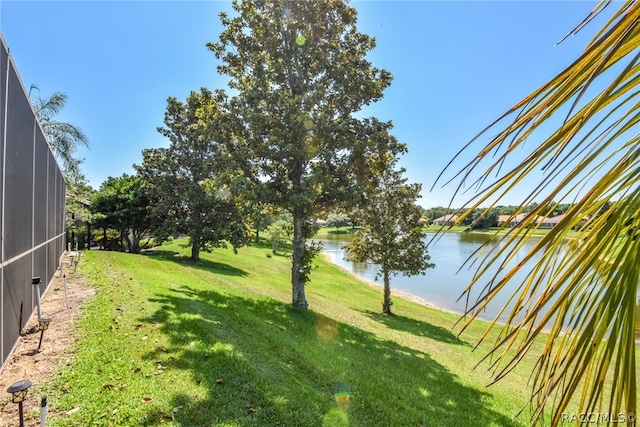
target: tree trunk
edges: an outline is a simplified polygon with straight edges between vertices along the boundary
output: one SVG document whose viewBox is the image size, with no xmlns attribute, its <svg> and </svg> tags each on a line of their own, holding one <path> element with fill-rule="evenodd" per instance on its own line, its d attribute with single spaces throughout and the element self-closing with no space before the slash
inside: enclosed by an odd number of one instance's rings
<svg viewBox="0 0 640 427">
<path fill-rule="evenodd" d="M 129 230 L 126 230 L 124 233 L 124 237 L 127 249 L 127 250 L 130 254 L 132 251 L 132 244 L 131 239 L 129 235 Z"/>
<path fill-rule="evenodd" d="M 255 243 L 258 244 L 259 244 L 260 240 L 259 234 L 260 225 L 261 221 L 260 220 L 256 220 L 255 222 L 254 220 L 255 234 Z"/>
<path fill-rule="evenodd" d="M 292 304 L 294 308 L 308 309 L 308 304 L 305 297 L 305 285 L 303 273 L 303 258 L 305 247 L 305 239 L 303 227 L 304 219 L 303 215 L 298 212 L 294 212 L 293 217 L 293 244 L 292 267 Z"/>
<path fill-rule="evenodd" d="M 131 240 L 131 244 L 130 253 L 140 253 L 140 247 L 141 233 L 135 230 L 132 230 L 131 233 L 132 235 Z"/>
<path fill-rule="evenodd" d="M 390 288 L 389 277 L 389 272 L 385 270 L 383 271 L 384 285 L 384 298 L 382 306 L 382 310 L 384 314 L 392 315 L 391 309 L 391 305 L 392 305 Z"/>
<path fill-rule="evenodd" d="M 191 242 L 192 247 L 191 248 L 191 260 L 195 261 L 199 261 L 200 246 L 199 242 L 199 238 L 196 238 L 198 239 L 192 237 Z"/>
</svg>

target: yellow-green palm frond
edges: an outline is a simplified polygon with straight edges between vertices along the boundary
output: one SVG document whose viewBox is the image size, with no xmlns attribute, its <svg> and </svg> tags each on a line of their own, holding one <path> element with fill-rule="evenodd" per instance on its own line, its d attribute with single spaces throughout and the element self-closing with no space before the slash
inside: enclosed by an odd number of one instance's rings
<svg viewBox="0 0 640 427">
<path fill-rule="evenodd" d="M 638 285 L 640 281 L 640 149 L 638 130 L 640 119 L 640 2 L 625 2 L 588 45 L 581 56 L 557 76 L 520 102 L 482 132 L 455 157 L 469 152 L 474 141 L 499 125 L 504 126 L 451 181 L 458 181 L 457 195 L 470 182 L 477 191 L 458 218 L 460 223 L 481 205 L 491 209 L 506 194 L 527 186 L 520 213 L 533 202 L 540 201 L 536 208 L 528 212 L 519 226 L 497 235 L 483 247 L 476 267 L 476 274 L 468 289 L 486 282 L 480 297 L 468 304 L 466 327 L 520 270 L 528 273 L 500 314 L 508 313 L 490 356 L 496 382 L 509 372 L 546 329 L 550 332 L 531 378 L 534 423 L 541 416 L 543 409 L 553 406 L 553 424 L 558 424 L 571 399 L 578 399 L 580 412 L 608 413 L 637 412 L 635 322 Z M 540 218 L 557 206 L 556 201 L 573 201 L 573 205 L 558 225 L 536 243 L 523 259 L 515 259 L 516 253 L 540 226 Z M 488 266 L 501 265 L 497 274 L 487 277 Z M 608 3 L 602 2 L 593 12 L 598 14 Z M 532 176 L 540 174 L 536 183 L 527 185 Z M 541 141 L 525 148 L 526 140 Z"/>
</svg>

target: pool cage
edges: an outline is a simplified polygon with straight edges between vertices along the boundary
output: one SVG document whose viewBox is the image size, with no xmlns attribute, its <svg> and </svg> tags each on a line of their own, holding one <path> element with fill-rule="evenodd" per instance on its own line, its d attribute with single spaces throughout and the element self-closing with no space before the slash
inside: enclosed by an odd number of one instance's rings
<svg viewBox="0 0 640 427">
<path fill-rule="evenodd" d="M 0 241 L 1 272 L 0 277 L 0 350 L 0 367 L 4 367 L 16 344 L 20 333 L 36 307 L 36 291 L 32 285 L 32 278 L 38 275 L 41 279 L 39 293 L 44 295 L 64 253 L 65 225 L 65 182 L 60 168 L 47 142 L 3 37 L 0 33 L 0 224 L 1 228 Z"/>
</svg>

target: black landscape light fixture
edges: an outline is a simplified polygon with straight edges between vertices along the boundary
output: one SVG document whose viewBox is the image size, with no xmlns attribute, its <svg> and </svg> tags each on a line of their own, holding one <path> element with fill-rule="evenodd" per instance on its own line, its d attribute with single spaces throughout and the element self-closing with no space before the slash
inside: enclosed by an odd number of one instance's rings
<svg viewBox="0 0 640 427">
<path fill-rule="evenodd" d="M 49 323 L 53 320 L 49 317 L 43 317 L 42 314 L 41 305 L 40 286 L 41 280 L 39 276 L 37 276 L 32 278 L 32 285 L 35 286 L 36 293 L 36 297 L 38 320 L 38 328 L 41 332 L 38 348 L 40 350 L 43 338 L 44 331 L 49 328 Z"/>
<path fill-rule="evenodd" d="M 31 381 L 24 379 L 14 383 L 8 387 L 6 391 L 12 395 L 12 403 L 19 403 L 19 413 L 20 421 L 19 426 L 24 427 L 23 401 L 24 401 L 26 397 L 28 392 L 28 388 L 32 385 Z"/>
<path fill-rule="evenodd" d="M 38 318 L 38 328 L 41 332 L 41 334 L 39 342 L 38 350 L 40 350 L 43 338 L 44 331 L 47 330 L 52 319 L 48 317 Z"/>
<path fill-rule="evenodd" d="M 39 318 L 42 317 L 41 307 L 40 296 L 40 286 L 41 280 L 39 276 L 32 278 L 32 285 L 35 286 L 36 294 L 36 300 L 38 316 Z"/>
</svg>

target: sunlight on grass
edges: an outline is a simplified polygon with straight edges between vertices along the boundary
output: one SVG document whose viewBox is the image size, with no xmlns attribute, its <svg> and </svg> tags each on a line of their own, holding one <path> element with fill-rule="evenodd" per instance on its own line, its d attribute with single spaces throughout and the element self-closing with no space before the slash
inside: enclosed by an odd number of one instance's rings
<svg viewBox="0 0 640 427">
<path fill-rule="evenodd" d="M 223 354 L 230 357 L 244 358 L 242 354 L 235 351 L 234 346 L 230 344 L 226 344 L 218 342 L 213 345 L 211 349 L 213 353 L 218 353 Z"/>
<path fill-rule="evenodd" d="M 431 393 L 427 390 L 422 387 L 420 387 L 419 390 L 420 394 L 425 397 L 428 398 L 431 396 Z"/>
<path fill-rule="evenodd" d="M 79 271 L 98 291 L 78 323 L 81 339 L 71 350 L 72 360 L 42 387 L 50 397 L 50 426 L 123 425 L 220 425 L 363 426 L 392 425 L 463 425 L 494 426 L 527 425 L 527 412 L 515 421 L 511 418 L 527 404 L 526 382 L 536 359 L 527 356 L 508 379 L 488 388 L 489 377 L 483 366 L 473 370 L 486 346 L 471 352 L 485 325 L 475 325 L 459 338 L 451 327 L 459 317 L 398 298 L 394 307 L 398 315 L 392 317 L 379 315 L 380 288 L 363 283 L 329 263 L 319 259 L 307 292 L 312 311 L 301 312 L 290 309 L 289 262 L 285 259 L 264 257 L 263 247 L 245 247 L 237 255 L 229 250 L 217 250 L 196 264 L 181 256 L 184 250 L 175 244 L 162 246 L 162 252 L 147 256 L 91 251 Z"/>
<path fill-rule="evenodd" d="M 348 413 L 342 408 L 338 407 L 332 409 L 323 417 L 322 422 L 322 427 L 346 427 L 350 426 Z"/>
</svg>

